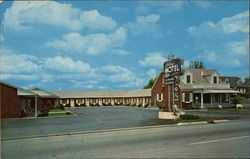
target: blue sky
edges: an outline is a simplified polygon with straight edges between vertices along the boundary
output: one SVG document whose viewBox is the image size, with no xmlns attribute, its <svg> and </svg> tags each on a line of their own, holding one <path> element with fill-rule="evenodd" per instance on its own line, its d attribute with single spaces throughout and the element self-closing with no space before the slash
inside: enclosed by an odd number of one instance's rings
<svg viewBox="0 0 250 159">
<path fill-rule="evenodd" d="M 237 76 L 244 78 L 248 76 L 249 56 L 249 1 L 240 1 L 123 1 L 22 1 L 14 2 L 8 1 L 0 3 L 1 29 L 0 36 L 1 50 L 1 80 L 26 88 L 32 88 L 37 87 L 49 90 L 126 90 L 141 89 L 149 79 L 158 75 L 167 56 L 170 52 L 185 60 L 185 67 L 192 60 L 203 60 L 207 69 L 216 69 L 223 76 Z"/>
</svg>

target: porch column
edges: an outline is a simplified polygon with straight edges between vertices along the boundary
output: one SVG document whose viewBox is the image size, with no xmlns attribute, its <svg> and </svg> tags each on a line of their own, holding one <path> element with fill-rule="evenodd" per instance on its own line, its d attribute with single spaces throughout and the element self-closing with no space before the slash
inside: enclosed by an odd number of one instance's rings
<svg viewBox="0 0 250 159">
<path fill-rule="evenodd" d="M 222 94 L 219 94 L 219 104 L 223 105 L 222 104 Z"/>
<path fill-rule="evenodd" d="M 203 89 L 201 92 L 201 108 L 204 108 L 203 103 Z"/>
<path fill-rule="evenodd" d="M 213 94 L 211 92 L 210 97 L 210 106 L 213 107 Z"/>
</svg>

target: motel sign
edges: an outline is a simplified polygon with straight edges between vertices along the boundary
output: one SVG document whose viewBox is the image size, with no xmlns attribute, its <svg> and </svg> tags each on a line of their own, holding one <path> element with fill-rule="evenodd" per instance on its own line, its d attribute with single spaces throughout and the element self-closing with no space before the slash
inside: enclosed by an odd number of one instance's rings
<svg viewBox="0 0 250 159">
<path fill-rule="evenodd" d="M 166 61 L 164 64 L 164 68 L 165 78 L 173 77 L 176 76 L 180 75 L 181 71 L 181 59 L 174 59 L 170 61 Z"/>
</svg>

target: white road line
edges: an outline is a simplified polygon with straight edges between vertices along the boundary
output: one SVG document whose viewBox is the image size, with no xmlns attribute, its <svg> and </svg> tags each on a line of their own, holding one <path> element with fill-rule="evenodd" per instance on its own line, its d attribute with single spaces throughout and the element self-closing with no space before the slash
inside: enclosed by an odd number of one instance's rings
<svg viewBox="0 0 250 159">
<path fill-rule="evenodd" d="M 193 145 L 202 144 L 210 143 L 222 141 L 230 140 L 244 138 L 249 138 L 250 136 L 241 136 L 239 137 L 226 138 L 224 139 L 212 140 L 200 142 L 189 143 L 189 145 Z"/>
</svg>

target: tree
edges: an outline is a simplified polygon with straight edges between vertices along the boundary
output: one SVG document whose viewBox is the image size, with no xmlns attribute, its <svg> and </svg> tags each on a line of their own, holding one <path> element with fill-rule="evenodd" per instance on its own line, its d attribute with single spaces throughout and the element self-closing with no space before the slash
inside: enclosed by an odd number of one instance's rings
<svg viewBox="0 0 250 159">
<path fill-rule="evenodd" d="M 250 85 L 250 77 L 246 77 L 244 81 L 245 86 L 246 85 Z"/>
<path fill-rule="evenodd" d="M 156 80 L 156 78 L 151 78 L 148 82 L 148 84 L 144 86 L 144 89 L 152 88 Z"/>
<path fill-rule="evenodd" d="M 191 65 L 190 63 L 189 68 L 198 69 L 205 68 L 205 67 L 204 63 L 200 60 L 194 60 L 196 61 L 191 61 Z"/>
</svg>

